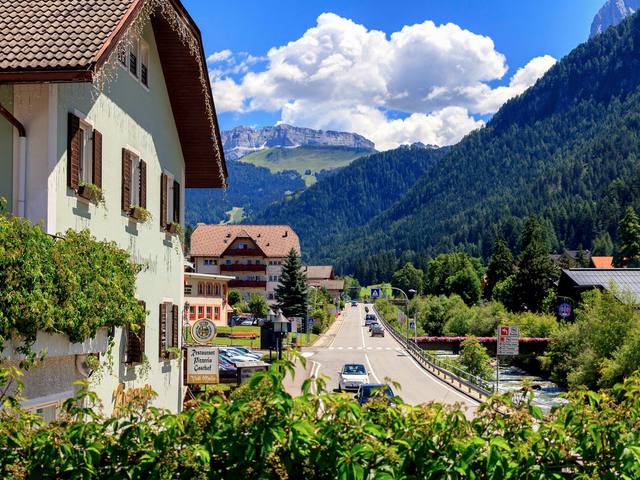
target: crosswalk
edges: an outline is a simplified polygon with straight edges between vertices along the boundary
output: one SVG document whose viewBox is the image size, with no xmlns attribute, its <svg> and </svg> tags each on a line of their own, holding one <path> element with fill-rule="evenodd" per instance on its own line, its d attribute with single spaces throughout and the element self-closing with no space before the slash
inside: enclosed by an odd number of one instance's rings
<svg viewBox="0 0 640 480">
<path fill-rule="evenodd" d="M 404 352 L 401 348 L 387 347 L 383 347 L 379 346 L 377 347 L 347 346 L 331 346 L 326 349 L 331 350 L 365 350 L 369 351 L 374 350 L 381 350 L 390 351 L 394 350 L 400 353 Z"/>
</svg>

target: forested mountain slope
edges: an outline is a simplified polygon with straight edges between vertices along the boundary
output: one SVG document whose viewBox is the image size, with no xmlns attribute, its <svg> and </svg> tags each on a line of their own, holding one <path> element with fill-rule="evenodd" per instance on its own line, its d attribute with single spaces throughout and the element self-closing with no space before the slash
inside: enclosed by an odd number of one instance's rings
<svg viewBox="0 0 640 480">
<path fill-rule="evenodd" d="M 313 253 L 330 242 L 333 237 L 340 236 L 345 232 L 367 223 L 380 212 L 388 208 L 427 171 L 443 157 L 444 149 L 428 149 L 417 147 L 402 147 L 395 150 L 375 154 L 356 160 L 333 175 L 325 178 L 305 191 L 297 198 L 274 204 L 251 220 L 260 223 L 289 223 L 301 237 L 303 254 L 307 257 L 313 258 Z"/>
<path fill-rule="evenodd" d="M 634 15 L 615 27 L 576 48 L 524 94 L 506 104 L 484 128 L 469 135 L 453 148 L 396 203 L 359 228 L 341 230 L 339 235 L 324 239 L 319 249 L 310 253 L 314 261 L 333 261 L 341 270 L 359 273 L 367 280 L 380 280 L 388 274 L 384 268 L 401 255 L 424 257 L 452 249 L 463 249 L 475 255 L 487 255 L 498 232 L 507 237 L 513 248 L 524 218 L 531 214 L 541 214 L 554 229 L 558 246 L 589 248 L 597 235 L 607 231 L 615 238 L 615 226 L 627 204 L 637 204 L 639 198 L 635 180 L 638 175 L 640 152 L 640 16 Z M 322 212 L 316 209 L 310 216 L 321 215 L 325 220 L 336 214 L 332 211 Z M 303 240 L 314 231 L 297 230 Z M 368 263 L 378 265 L 367 272 Z"/>
</svg>

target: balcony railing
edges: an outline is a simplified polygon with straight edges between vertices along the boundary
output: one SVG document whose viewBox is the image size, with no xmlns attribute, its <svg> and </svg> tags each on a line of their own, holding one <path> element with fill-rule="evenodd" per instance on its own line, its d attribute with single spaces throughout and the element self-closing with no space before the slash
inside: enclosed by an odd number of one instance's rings
<svg viewBox="0 0 640 480">
<path fill-rule="evenodd" d="M 256 257 L 254 256 L 263 257 L 264 255 L 260 250 L 256 249 L 249 248 L 245 249 L 239 249 L 235 248 L 233 249 L 229 249 L 224 253 L 223 257 L 237 256 L 250 257 Z"/>
<path fill-rule="evenodd" d="M 229 288 L 266 288 L 266 281 L 242 280 L 231 280 L 229 283 Z"/>
<path fill-rule="evenodd" d="M 258 264 L 234 264 L 228 265 L 222 264 L 220 267 L 221 272 L 266 272 L 266 265 Z"/>
</svg>

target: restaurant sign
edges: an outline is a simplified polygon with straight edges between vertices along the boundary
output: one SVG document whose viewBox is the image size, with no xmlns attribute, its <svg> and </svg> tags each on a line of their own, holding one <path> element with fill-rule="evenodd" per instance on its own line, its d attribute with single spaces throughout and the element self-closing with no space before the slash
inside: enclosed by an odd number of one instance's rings
<svg viewBox="0 0 640 480">
<path fill-rule="evenodd" d="M 212 346 L 190 346 L 186 348 L 186 384 L 219 384 L 219 354 L 218 347 Z"/>
</svg>

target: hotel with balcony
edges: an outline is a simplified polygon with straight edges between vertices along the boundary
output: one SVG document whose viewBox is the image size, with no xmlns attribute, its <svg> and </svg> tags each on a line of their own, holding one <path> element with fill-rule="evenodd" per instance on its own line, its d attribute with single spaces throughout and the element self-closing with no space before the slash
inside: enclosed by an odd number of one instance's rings
<svg viewBox="0 0 640 480">
<path fill-rule="evenodd" d="M 233 225 L 217 224 L 211 225 L 199 224 L 192 234 L 191 241 L 191 256 L 196 272 L 206 274 L 235 276 L 235 279 L 229 281 L 229 289 L 239 291 L 245 300 L 253 293 L 263 296 L 270 304 L 275 302 L 275 288 L 279 283 L 283 264 L 292 247 L 300 255 L 300 245 L 298 236 L 289 225 Z"/>
</svg>

